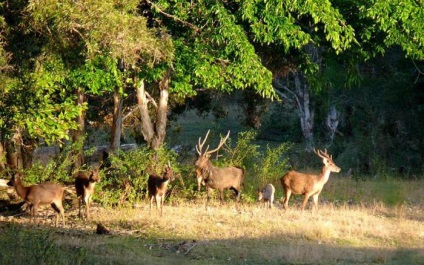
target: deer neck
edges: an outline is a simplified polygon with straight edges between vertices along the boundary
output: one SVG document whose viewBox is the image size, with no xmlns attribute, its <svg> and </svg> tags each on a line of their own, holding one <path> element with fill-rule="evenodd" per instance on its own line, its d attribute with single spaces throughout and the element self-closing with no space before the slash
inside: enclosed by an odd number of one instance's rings
<svg viewBox="0 0 424 265">
<path fill-rule="evenodd" d="M 14 182 L 15 189 L 17 193 L 21 198 L 25 199 L 28 193 L 29 189 L 29 187 L 25 187 L 22 183 L 20 177 L 15 177 L 15 184 Z"/>
<path fill-rule="evenodd" d="M 202 171 L 202 176 L 203 180 L 206 180 L 211 176 L 212 172 L 214 169 L 215 168 L 209 160 L 206 166 L 207 167 L 202 168 L 201 173 Z"/>
<path fill-rule="evenodd" d="M 331 172 L 330 169 L 326 166 L 325 165 L 322 167 L 322 171 L 320 176 L 319 177 L 319 181 L 323 183 L 324 185 L 328 180 Z"/>
</svg>

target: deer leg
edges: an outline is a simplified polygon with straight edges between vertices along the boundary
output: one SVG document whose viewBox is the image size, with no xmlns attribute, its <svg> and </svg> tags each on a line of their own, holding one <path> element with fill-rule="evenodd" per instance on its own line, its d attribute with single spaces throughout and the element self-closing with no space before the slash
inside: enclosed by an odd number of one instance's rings
<svg viewBox="0 0 424 265">
<path fill-rule="evenodd" d="M 31 214 L 33 221 L 36 226 L 38 225 L 37 218 L 37 211 L 38 205 L 34 205 L 34 203 L 31 208 Z"/>
<path fill-rule="evenodd" d="M 78 213 L 79 218 L 82 218 L 81 213 L 81 208 L 82 200 L 82 196 L 80 196 L 79 198 L 78 196 L 78 201 L 79 215 Z"/>
<path fill-rule="evenodd" d="M 288 203 L 291 195 L 291 190 L 287 189 L 285 193 L 285 197 L 283 203 L 284 203 L 284 207 L 287 211 L 288 207 Z"/>
<path fill-rule="evenodd" d="M 303 211 L 308 201 L 310 196 L 312 195 L 308 194 L 305 194 L 304 196 L 304 200 L 303 201 L 301 210 Z"/>
<path fill-rule="evenodd" d="M 201 189 L 201 184 L 203 180 L 203 178 L 201 177 L 197 177 L 197 183 L 199 193 Z"/>
<path fill-rule="evenodd" d="M 318 201 L 319 193 L 315 194 L 312 196 L 314 204 L 316 210 L 318 210 Z"/>
<path fill-rule="evenodd" d="M 150 212 L 152 209 L 153 202 L 154 196 L 152 195 L 150 195 Z"/>
<path fill-rule="evenodd" d="M 240 201 L 241 193 L 240 191 L 235 189 L 236 195 L 236 202 L 238 203 Z"/>
<path fill-rule="evenodd" d="M 212 189 L 208 187 L 207 190 L 207 195 L 206 208 L 208 207 L 209 202 L 210 198 L 210 194 L 212 191 Z"/>
<path fill-rule="evenodd" d="M 33 223 L 33 216 L 34 218 L 33 209 L 33 205 L 31 204 L 29 204 L 30 212 L 30 223 Z"/>
<path fill-rule="evenodd" d="M 157 210 L 160 210 L 161 206 L 161 196 L 157 195 L 155 197 Z"/>
<path fill-rule="evenodd" d="M 64 228 L 65 224 L 64 209 L 61 201 L 53 201 L 51 205 L 54 210 L 56 213 L 56 217 L 55 226 L 58 227 L 59 216 L 63 217 L 62 218 L 62 225 Z"/>
<path fill-rule="evenodd" d="M 88 220 L 89 218 L 89 203 L 90 197 L 89 195 L 85 195 L 84 199 L 86 219 Z"/>
</svg>

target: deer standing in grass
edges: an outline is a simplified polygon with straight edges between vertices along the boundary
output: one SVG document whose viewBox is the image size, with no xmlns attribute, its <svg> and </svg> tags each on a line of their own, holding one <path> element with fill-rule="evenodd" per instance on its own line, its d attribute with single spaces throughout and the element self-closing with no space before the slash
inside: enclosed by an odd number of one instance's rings
<svg viewBox="0 0 424 265">
<path fill-rule="evenodd" d="M 310 197 L 312 196 L 316 211 L 318 208 L 318 198 L 324 186 L 327 182 L 329 178 L 331 172 L 340 172 L 340 168 L 332 161 L 332 156 L 328 155 L 326 149 L 323 153 L 320 149 L 319 151 L 313 150 L 319 157 L 323 159 L 323 166 L 322 171 L 320 175 L 301 173 L 295 171 L 291 171 L 284 175 L 281 179 L 281 183 L 285 191 L 284 206 L 285 209 L 288 209 L 288 204 L 291 194 L 304 195 L 302 206 L 303 211 Z"/>
<path fill-rule="evenodd" d="M 208 137 L 210 131 L 208 131 L 203 142 L 200 137 L 197 146 L 196 144 L 196 149 L 199 156 L 195 164 L 200 173 L 202 177 L 202 181 L 198 181 L 198 183 L 204 183 L 207 188 L 207 196 L 206 209 L 208 206 L 211 192 L 216 188 L 219 192 L 219 197 L 222 203 L 223 199 L 223 190 L 228 188 L 234 190 L 236 197 L 236 202 L 239 202 L 241 194 L 241 187 L 244 181 L 244 170 L 241 168 L 230 166 L 232 167 L 224 167 L 222 168 L 212 165 L 210 158 L 211 154 L 216 152 L 224 145 L 230 134 L 229 130 L 225 138 L 221 138 L 220 142 L 216 148 L 208 152 L 209 145 L 203 153 L 202 149 Z"/>
<path fill-rule="evenodd" d="M 30 186 L 24 186 L 21 181 L 21 174 L 15 174 L 12 178 L 8 183 L 9 186 L 14 186 L 15 189 L 18 195 L 27 202 L 30 206 L 30 212 L 31 216 L 30 220 L 34 222 L 37 226 L 37 212 L 40 205 L 45 205 L 50 204 L 56 213 L 56 219 L 55 223 L 56 227 L 58 226 L 59 216 L 60 214 L 62 217 L 62 223 L 64 228 L 65 222 L 64 209 L 62 203 L 64 189 L 59 184 L 48 182 Z"/>
<path fill-rule="evenodd" d="M 169 162 L 168 161 L 168 165 L 165 169 L 163 176 L 161 176 L 153 174 L 149 176 L 148 181 L 148 194 L 150 201 L 150 211 L 152 208 L 153 201 L 155 198 L 157 210 L 160 210 L 160 215 L 162 215 L 163 211 L 163 206 L 169 183 L 174 180 L 174 174 L 171 166 Z"/>
<path fill-rule="evenodd" d="M 262 190 L 258 190 L 258 201 L 264 201 L 265 205 L 269 206 L 269 208 L 273 208 L 274 197 L 275 191 L 275 187 L 271 184 L 267 184 Z"/>
<path fill-rule="evenodd" d="M 81 209 L 83 202 L 85 206 L 85 213 L 87 221 L 89 218 L 90 200 L 94 193 L 95 184 L 99 181 L 99 169 L 95 169 L 88 173 L 86 172 L 78 172 L 75 178 L 75 186 L 76 192 L 78 199 L 79 213 L 79 217 L 82 218 Z"/>
</svg>

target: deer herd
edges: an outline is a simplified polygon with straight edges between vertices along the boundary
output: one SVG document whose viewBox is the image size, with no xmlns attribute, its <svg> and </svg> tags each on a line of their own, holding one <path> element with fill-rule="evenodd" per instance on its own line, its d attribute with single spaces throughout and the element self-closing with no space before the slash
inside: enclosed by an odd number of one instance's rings
<svg viewBox="0 0 424 265">
<path fill-rule="evenodd" d="M 240 167 L 224 167 L 214 166 L 211 160 L 211 155 L 218 152 L 229 138 L 230 130 L 223 139 L 222 136 L 216 149 L 209 150 L 209 144 L 205 149 L 205 143 L 209 135 L 209 130 L 204 139 L 200 137 L 196 146 L 198 157 L 195 163 L 196 180 L 199 192 L 202 186 L 206 187 L 207 193 L 206 206 L 207 210 L 212 191 L 218 189 L 218 196 L 222 203 L 224 198 L 223 193 L 224 189 L 230 189 L 234 191 L 237 205 L 240 200 L 241 192 L 244 182 L 244 169 Z M 310 197 L 312 197 L 315 209 L 318 210 L 318 198 L 324 186 L 328 181 L 331 172 L 340 172 L 340 168 L 333 162 L 332 157 L 326 151 L 314 150 L 315 154 L 322 159 L 323 165 L 321 174 L 317 175 L 290 171 L 281 177 L 280 181 L 284 192 L 283 207 L 287 210 L 289 201 L 292 194 L 304 196 L 301 210 L 303 211 Z M 21 173 L 16 173 L 7 184 L 14 187 L 18 195 L 29 205 L 31 221 L 37 224 L 37 211 L 41 205 L 50 205 L 56 213 L 56 226 L 58 226 L 59 218 L 62 217 L 62 225 L 65 226 L 65 219 L 64 208 L 62 204 L 65 188 L 58 184 L 49 182 L 28 186 L 23 186 Z M 96 183 L 100 181 L 99 169 L 94 169 L 88 172 L 79 172 L 74 175 L 74 186 L 78 201 L 79 217 L 89 220 L 90 212 L 90 203 Z M 151 174 L 147 181 L 149 202 L 151 210 L 155 199 L 157 211 L 162 215 L 164 202 L 168 189 L 169 183 L 175 179 L 172 165 L 168 162 L 163 174 Z M 267 207 L 273 208 L 275 197 L 275 188 L 270 182 L 258 190 L 258 201 L 263 201 Z M 83 205 L 85 209 L 85 214 L 80 213 Z"/>
</svg>

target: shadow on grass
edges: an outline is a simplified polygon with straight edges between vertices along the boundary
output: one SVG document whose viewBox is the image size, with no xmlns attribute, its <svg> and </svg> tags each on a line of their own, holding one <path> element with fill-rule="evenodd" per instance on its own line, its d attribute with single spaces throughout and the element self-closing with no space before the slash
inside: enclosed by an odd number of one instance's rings
<svg viewBox="0 0 424 265">
<path fill-rule="evenodd" d="M 112 233 L 112 235 L 98 235 L 92 230 L 73 228 L 55 228 L 48 226 L 35 227 L 26 225 L 6 222 L 0 222 L 0 264 L 424 264 L 424 249 L 416 249 L 400 248 L 395 250 L 376 247 L 370 248 L 354 248 L 340 244 L 301 243 L 298 241 L 286 238 L 284 234 L 259 238 L 237 238 L 229 240 L 208 240 L 183 238 L 173 239 L 160 238 L 141 230 L 149 224 L 142 224 L 141 229 L 127 233 Z M 128 226 L 140 227 L 140 223 L 130 222 Z"/>
</svg>

